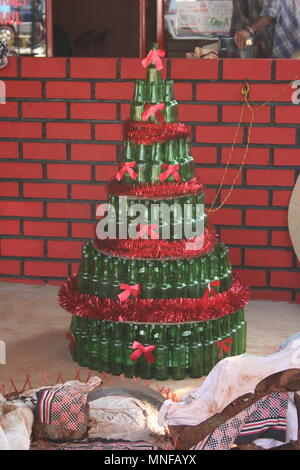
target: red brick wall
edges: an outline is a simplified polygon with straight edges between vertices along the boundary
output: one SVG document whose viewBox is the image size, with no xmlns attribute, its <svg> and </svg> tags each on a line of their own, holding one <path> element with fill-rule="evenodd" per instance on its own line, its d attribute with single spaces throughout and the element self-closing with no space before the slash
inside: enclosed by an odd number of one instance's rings
<svg viewBox="0 0 300 470">
<path fill-rule="evenodd" d="M 116 160 L 122 145 L 122 120 L 127 117 L 133 90 L 133 79 L 145 77 L 139 59 L 61 59 L 23 58 L 22 60 L 10 59 L 10 66 L 0 71 L 0 78 L 5 81 L 7 90 L 7 105 L 0 105 L 0 197 L 0 221 L 1 247 L 0 275 L 2 280 L 39 283 L 58 283 L 77 268 L 82 243 L 94 236 L 96 203 L 106 199 L 106 184 L 116 172 Z M 254 297 L 282 300 L 300 300 L 300 273 L 287 230 L 287 210 L 289 199 L 299 171 L 300 153 L 299 107 L 291 103 L 292 88 L 288 88 L 280 97 L 277 93 L 300 74 L 300 62 L 263 60 L 190 61 L 179 59 L 168 61 L 164 74 L 176 81 L 176 95 L 180 105 L 179 117 L 192 127 L 192 150 L 197 166 L 197 172 L 207 187 L 207 203 L 211 202 L 216 189 L 220 183 L 240 114 L 242 99 L 241 89 L 244 78 L 248 79 L 250 86 L 250 98 L 256 105 L 272 98 L 256 115 L 248 159 L 237 181 L 236 189 L 221 210 L 212 216 L 222 238 L 230 247 L 233 264 L 251 284 Z M 222 201 L 237 173 L 247 138 L 249 115 L 247 111 L 237 139 L 237 148 L 233 156 L 221 195 Z"/>
</svg>

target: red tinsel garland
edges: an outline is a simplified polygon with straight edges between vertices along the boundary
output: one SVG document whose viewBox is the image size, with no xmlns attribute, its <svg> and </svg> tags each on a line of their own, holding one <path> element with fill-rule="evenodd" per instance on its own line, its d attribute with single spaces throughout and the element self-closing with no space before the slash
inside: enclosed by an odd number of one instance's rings
<svg viewBox="0 0 300 470">
<path fill-rule="evenodd" d="M 163 183 L 155 185 L 144 184 L 142 185 L 124 185 L 113 181 L 109 186 L 109 193 L 113 195 L 133 197 L 165 199 L 197 194 L 204 190 L 203 184 L 196 178 L 195 178 L 183 183 Z"/>
<path fill-rule="evenodd" d="M 161 259 L 169 258 L 176 259 L 188 259 L 204 255 L 209 252 L 212 251 L 216 243 L 216 233 L 214 227 L 208 227 L 205 231 L 203 247 L 199 248 L 186 245 L 195 243 L 195 239 L 170 241 L 168 240 L 146 239 L 139 239 L 135 240 L 129 239 L 115 239 L 95 240 L 95 247 L 100 251 L 111 256 L 122 257 L 120 258 Z"/>
<path fill-rule="evenodd" d="M 135 144 L 139 144 L 150 145 L 154 143 L 164 143 L 171 140 L 188 137 L 190 134 L 188 127 L 182 123 L 162 123 L 158 124 L 150 123 L 146 123 L 134 121 L 129 121 L 127 124 L 127 134 L 126 138 L 130 140 Z"/>
<path fill-rule="evenodd" d="M 92 295 L 82 294 L 78 291 L 77 282 L 77 275 L 66 281 L 61 288 L 59 294 L 59 302 L 62 307 L 74 315 L 91 319 L 124 322 L 153 323 L 177 323 L 199 321 L 205 321 L 224 317 L 235 312 L 246 305 L 250 297 L 250 290 L 241 278 L 235 277 L 232 286 L 229 290 L 208 298 L 192 299 L 129 299 L 122 303 L 114 299 L 108 298 L 102 298 Z"/>
</svg>

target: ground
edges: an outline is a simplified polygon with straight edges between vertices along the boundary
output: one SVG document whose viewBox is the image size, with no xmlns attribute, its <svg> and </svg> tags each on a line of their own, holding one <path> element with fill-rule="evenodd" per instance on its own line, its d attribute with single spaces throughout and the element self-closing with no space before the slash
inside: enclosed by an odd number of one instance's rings
<svg viewBox="0 0 300 470">
<path fill-rule="evenodd" d="M 45 384 L 41 376 L 46 373 L 50 383 L 54 383 L 59 373 L 66 380 L 74 378 L 80 367 L 72 361 L 68 349 L 68 344 L 65 335 L 68 330 L 71 316 L 61 308 L 57 301 L 58 286 L 36 286 L 6 283 L 0 283 L 0 339 L 6 343 L 6 365 L 0 365 L 0 388 L 2 384 L 9 385 L 11 376 L 18 387 L 22 387 L 28 373 L 33 386 L 37 386 Z M 248 341 L 247 352 L 260 355 L 269 354 L 275 351 L 279 344 L 293 334 L 300 331 L 300 305 L 282 302 L 260 301 L 251 301 L 246 309 L 246 319 L 248 323 Z M 181 381 L 169 380 L 165 382 L 150 381 L 151 386 L 156 387 L 156 385 L 168 387 L 180 397 L 185 393 L 197 387 L 202 383 L 203 379 L 188 379 Z M 112 385 L 121 381 L 120 377 L 114 377 L 108 374 L 107 379 Z M 84 380 L 88 374 L 87 368 L 81 368 L 81 376 Z"/>
</svg>

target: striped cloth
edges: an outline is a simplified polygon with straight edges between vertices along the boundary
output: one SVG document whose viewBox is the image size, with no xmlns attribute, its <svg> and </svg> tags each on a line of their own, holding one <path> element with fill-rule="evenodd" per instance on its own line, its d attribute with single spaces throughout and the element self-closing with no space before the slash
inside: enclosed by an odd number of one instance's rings
<svg viewBox="0 0 300 470">
<path fill-rule="evenodd" d="M 191 448 L 191 450 L 230 450 L 233 444 L 245 444 L 253 441 L 259 438 L 268 439 L 273 439 L 284 443 L 286 440 L 288 397 L 288 393 L 281 393 L 275 392 L 261 399 L 251 406 L 220 426 L 210 435 L 196 445 Z"/>
</svg>

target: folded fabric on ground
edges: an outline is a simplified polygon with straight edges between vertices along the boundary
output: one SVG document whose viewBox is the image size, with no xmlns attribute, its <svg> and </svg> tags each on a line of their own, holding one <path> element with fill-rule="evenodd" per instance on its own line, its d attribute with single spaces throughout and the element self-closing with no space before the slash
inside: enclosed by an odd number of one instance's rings
<svg viewBox="0 0 300 470">
<path fill-rule="evenodd" d="M 219 412 L 220 413 L 232 402 L 242 396 L 247 394 L 254 393 L 256 385 L 264 379 L 274 374 L 285 370 L 294 369 L 300 369 L 300 346 L 299 341 L 295 340 L 288 343 L 285 349 L 268 356 L 263 357 L 246 354 L 234 357 L 227 358 L 219 362 L 210 373 L 199 388 L 183 397 L 182 402 L 176 403 L 171 400 L 166 400 L 159 411 L 159 425 L 178 425 L 195 426 L 203 422 Z"/>
<path fill-rule="evenodd" d="M 42 424 L 50 424 L 61 427 L 63 429 L 78 431 L 83 431 L 86 429 L 88 417 L 87 410 L 87 393 L 82 393 L 72 386 L 62 386 L 58 388 L 52 388 L 41 390 L 37 393 L 37 405 L 35 411 L 36 416 L 37 416 Z"/>
<path fill-rule="evenodd" d="M 0 450 L 28 450 L 30 446 L 30 440 L 34 418 L 32 410 L 26 406 L 20 407 L 16 407 L 12 405 L 0 394 Z"/>
<path fill-rule="evenodd" d="M 279 445 L 286 442 L 287 417 L 288 403 L 288 394 L 275 392 L 263 398 L 225 423 L 220 426 L 210 435 L 193 447 L 191 450 L 230 450 L 234 443 L 239 445 L 249 443 L 259 438 L 267 440 L 270 439 L 279 442 Z"/>
</svg>

